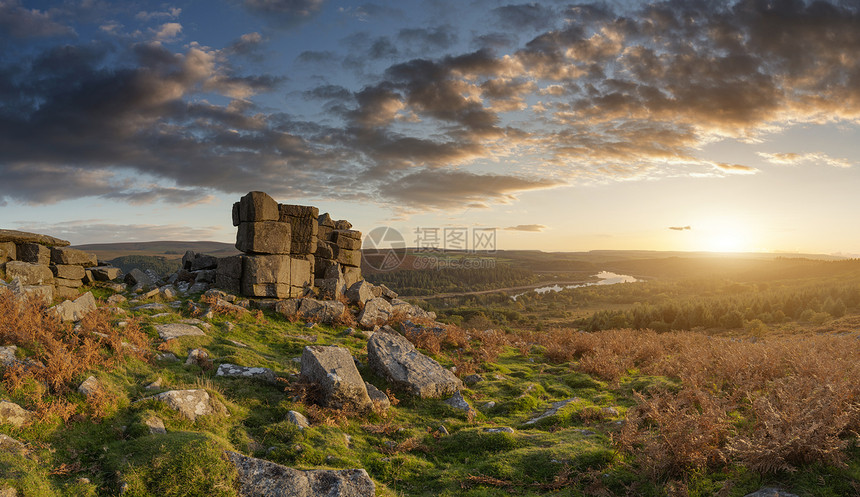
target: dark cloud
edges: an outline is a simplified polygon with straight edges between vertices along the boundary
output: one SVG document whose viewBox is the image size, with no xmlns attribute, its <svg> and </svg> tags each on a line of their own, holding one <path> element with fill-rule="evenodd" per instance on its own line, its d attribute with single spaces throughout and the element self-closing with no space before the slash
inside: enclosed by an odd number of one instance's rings
<svg viewBox="0 0 860 497">
<path fill-rule="evenodd" d="M 681 227 L 677 226 L 671 226 L 673 227 L 669 227 L 668 229 L 676 231 L 687 231 L 692 229 L 691 226 L 685 226 Z"/>
<path fill-rule="evenodd" d="M 55 14 L 51 11 L 43 11 L 24 7 L 19 0 L 0 0 L 0 32 L 16 38 L 33 38 L 75 35 L 74 29 L 55 20 Z"/>
<path fill-rule="evenodd" d="M 488 33 L 474 36 L 472 43 L 479 48 L 494 50 L 504 50 L 514 46 L 518 40 L 514 34 L 497 32 L 495 33 Z"/>
<path fill-rule="evenodd" d="M 528 4 L 517 4 L 507 5 L 493 9 L 491 12 L 499 21 L 503 27 L 519 31 L 526 29 L 540 30 L 550 28 L 559 18 L 558 13 L 554 8 L 538 3 L 530 3 Z"/>
<path fill-rule="evenodd" d="M 276 27 L 283 28 L 292 28 L 307 21 L 316 15 L 320 10 L 325 2 L 325 0 L 243 0 L 243 6 L 249 12 L 257 16 Z"/>
<path fill-rule="evenodd" d="M 439 49 L 446 49 L 452 46 L 457 42 L 458 38 L 456 31 L 450 26 L 445 25 L 435 27 L 431 29 L 417 28 L 411 28 L 401 29 L 397 34 L 397 38 L 399 42 L 411 45 L 413 49 L 417 49 L 423 52 Z"/>
<path fill-rule="evenodd" d="M 337 61 L 339 57 L 333 52 L 329 51 L 305 51 L 300 53 L 297 59 L 299 62 L 306 63 L 322 63 L 320 64 L 330 63 Z"/>
<path fill-rule="evenodd" d="M 547 227 L 545 225 L 537 224 L 526 224 L 524 225 L 519 225 L 507 227 L 502 229 L 509 231 L 536 232 L 544 231 Z"/>
<path fill-rule="evenodd" d="M 475 174 L 471 172 L 423 169 L 387 183 L 380 188 L 380 192 L 387 198 L 397 201 L 400 205 L 416 209 L 431 208 L 445 209 L 467 207 L 486 207 L 494 203 L 509 203 L 515 201 L 517 193 L 531 190 L 551 188 L 562 184 L 550 179 L 530 179 L 516 176 L 485 174 Z"/>
</svg>

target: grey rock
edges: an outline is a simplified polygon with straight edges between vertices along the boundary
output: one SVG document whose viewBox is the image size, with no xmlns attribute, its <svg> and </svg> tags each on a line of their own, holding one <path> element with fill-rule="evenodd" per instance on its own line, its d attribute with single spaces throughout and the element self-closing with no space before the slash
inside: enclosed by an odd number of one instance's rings
<svg viewBox="0 0 860 497">
<path fill-rule="evenodd" d="M 209 361 L 209 354 L 206 350 L 198 348 L 190 350 L 184 365 L 196 365 L 201 367 L 205 367 Z"/>
<path fill-rule="evenodd" d="M 269 254 L 289 254 L 291 247 L 291 224 L 273 221 L 265 221 L 263 222 L 241 222 L 238 227 L 235 247 L 239 250 L 246 253 Z"/>
<path fill-rule="evenodd" d="M 82 266 L 74 265 L 52 265 L 51 269 L 55 277 L 60 278 L 79 281 L 84 279 L 86 275 L 86 271 Z"/>
<path fill-rule="evenodd" d="M 204 270 L 213 270 L 217 268 L 218 264 L 218 258 L 211 255 L 205 254 L 195 254 L 195 256 L 191 262 L 190 268 L 186 268 L 193 273 L 194 272 Z"/>
<path fill-rule="evenodd" d="M 13 345 L 7 346 L 0 346 L 0 365 L 7 367 L 15 365 L 18 361 L 16 358 L 17 347 Z"/>
<path fill-rule="evenodd" d="M 480 408 L 483 410 L 487 410 L 491 409 L 496 406 L 496 402 L 492 401 L 489 401 Z"/>
<path fill-rule="evenodd" d="M 85 252 L 81 250 L 64 247 L 53 247 L 51 250 L 51 262 L 58 265 L 75 265 L 87 267 L 93 267 L 99 265 L 95 254 Z"/>
<path fill-rule="evenodd" d="M 440 425 L 436 432 L 438 432 L 443 435 L 449 435 L 449 431 L 447 429 L 444 425 Z"/>
<path fill-rule="evenodd" d="M 296 296 L 291 293 L 290 277 L 291 259 L 288 255 L 250 255 L 244 257 L 241 284 L 241 290 L 244 295 L 258 297 L 290 298 Z"/>
<path fill-rule="evenodd" d="M 391 406 L 390 400 L 386 394 L 377 388 L 369 382 L 365 382 L 366 389 L 371 400 L 377 409 L 386 410 L 390 408 Z"/>
<path fill-rule="evenodd" d="M 43 265 L 49 265 L 51 261 L 51 249 L 43 245 L 35 243 L 24 243 L 17 246 L 17 260 L 29 263 Z"/>
<path fill-rule="evenodd" d="M 345 286 L 346 288 L 345 281 L 339 272 L 335 277 L 326 278 L 318 281 L 319 294 L 320 298 L 330 300 L 339 300 L 344 296 Z"/>
<path fill-rule="evenodd" d="M 114 294 L 107 298 L 106 302 L 109 304 L 114 305 L 127 301 L 126 297 L 120 294 Z"/>
<path fill-rule="evenodd" d="M 148 428 L 150 434 L 165 434 L 167 433 L 162 419 L 154 415 L 150 415 L 142 420 L 143 424 Z"/>
<path fill-rule="evenodd" d="M 0 424 L 7 423 L 19 428 L 31 422 L 35 419 L 34 413 L 25 409 L 14 403 L 4 400 L 0 400 Z"/>
<path fill-rule="evenodd" d="M 367 301 L 358 318 L 359 323 L 362 327 L 370 329 L 377 325 L 384 325 L 392 316 L 392 308 L 390 304 L 386 299 L 377 297 Z"/>
<path fill-rule="evenodd" d="M 179 412 L 184 416 L 194 422 L 198 416 L 214 415 L 219 414 L 228 414 L 225 406 L 217 400 L 213 398 L 204 390 L 173 390 L 161 393 L 151 398 L 164 403 L 169 407 Z"/>
<path fill-rule="evenodd" d="M 65 321 L 78 321 L 91 312 L 96 310 L 97 306 L 94 298 L 91 292 L 87 292 L 73 301 L 67 300 L 52 308 L 60 320 Z"/>
<path fill-rule="evenodd" d="M 168 353 L 164 353 L 156 355 L 156 359 L 163 362 L 177 362 L 178 358 L 172 353 L 166 352 Z"/>
<path fill-rule="evenodd" d="M 132 307 L 131 310 L 136 311 L 163 311 L 171 309 L 167 305 L 160 303 L 155 302 L 153 303 L 143 304 L 138 306 Z"/>
<path fill-rule="evenodd" d="M 301 377 L 305 381 L 318 385 L 321 395 L 321 404 L 328 407 L 337 408 L 351 407 L 361 411 L 370 409 L 372 405 L 365 384 L 358 371 L 351 355 L 347 349 L 339 347 L 327 346 L 305 346 L 301 358 Z"/>
<path fill-rule="evenodd" d="M 373 285 L 365 280 L 362 280 L 355 283 L 349 287 L 346 293 L 346 297 L 350 303 L 359 304 L 364 304 L 368 301 L 374 298 L 373 289 Z"/>
<path fill-rule="evenodd" d="M 235 365 L 233 364 L 225 363 L 218 366 L 215 376 L 228 377 L 249 378 L 262 380 L 271 383 L 275 383 L 277 378 L 271 369 L 263 367 L 248 367 Z"/>
<path fill-rule="evenodd" d="M 19 261 L 11 261 L 6 264 L 6 276 L 11 279 L 18 278 L 22 285 L 28 286 L 39 285 L 52 285 L 54 277 L 53 273 L 48 265 L 35 264 Z"/>
<path fill-rule="evenodd" d="M 46 235 L 14 230 L 0 229 L 0 242 L 12 242 L 16 244 L 31 243 L 35 243 L 50 246 L 56 246 L 58 247 L 71 245 L 68 241 Z"/>
<path fill-rule="evenodd" d="M 347 288 L 362 280 L 360 267 L 345 266 L 343 269 L 343 273 Z"/>
<path fill-rule="evenodd" d="M 111 281 L 117 279 L 123 273 L 119 268 L 108 266 L 99 266 L 88 269 L 92 272 L 93 278 L 97 281 Z"/>
<path fill-rule="evenodd" d="M 313 321 L 319 323 L 331 323 L 345 312 L 346 308 L 344 304 L 338 301 L 324 301 L 308 298 L 303 298 L 300 303 L 298 312 L 304 319 Z"/>
<path fill-rule="evenodd" d="M 55 288 L 51 285 L 24 285 L 17 276 L 7 287 L 16 297 L 19 301 L 24 298 L 42 302 L 47 305 L 51 304 L 55 295 Z"/>
<path fill-rule="evenodd" d="M 82 279 L 76 279 L 54 278 L 54 284 L 58 287 L 62 287 L 74 289 L 82 287 L 83 283 Z"/>
<path fill-rule="evenodd" d="M 364 469 L 324 470 L 301 471 L 264 460 L 249 457 L 228 450 L 227 456 L 237 469 L 239 477 L 239 493 L 241 497 L 371 497 L 375 495 L 375 485 Z"/>
<path fill-rule="evenodd" d="M 87 397 L 89 397 L 98 394 L 102 389 L 100 382 L 92 375 L 79 385 L 77 391 Z"/>
<path fill-rule="evenodd" d="M 298 412 L 293 410 L 290 410 L 287 415 L 287 421 L 297 426 L 301 430 L 303 430 L 310 427 L 310 423 L 305 416 Z"/>
<path fill-rule="evenodd" d="M 471 374 L 473 375 L 469 375 L 464 378 L 464 382 L 469 385 L 473 385 L 481 382 L 484 381 L 483 377 L 480 377 L 482 376 L 475 374 Z"/>
<path fill-rule="evenodd" d="M 410 391 L 414 395 L 423 398 L 437 398 L 457 392 L 462 388 L 462 382 L 450 371 L 434 360 L 419 352 L 415 348 L 404 336 L 387 333 L 374 333 L 368 341 L 368 361 L 370 366 L 396 386 Z"/>
<path fill-rule="evenodd" d="M 278 301 L 275 305 L 274 310 L 279 313 L 283 315 L 288 317 L 295 316 L 298 312 L 301 301 L 300 299 L 289 299 Z"/>
<path fill-rule="evenodd" d="M 239 202 L 238 217 L 239 222 L 278 221 L 280 215 L 277 202 L 264 192 L 254 191 L 242 196 Z"/>
<path fill-rule="evenodd" d="M 24 455 L 27 451 L 25 444 L 15 439 L 4 434 L 0 434 L 0 452 L 12 453 L 18 455 Z M 2 490 L 0 490 L 0 497 L 3 496 Z M 15 495 L 14 493 L 10 495 Z"/>
<path fill-rule="evenodd" d="M 444 403 L 450 406 L 455 409 L 464 411 L 468 414 L 473 414 L 476 412 L 463 397 L 461 393 L 457 390 L 451 398 L 445 400 Z"/>
<path fill-rule="evenodd" d="M 217 276 L 217 270 L 213 269 L 202 269 L 191 272 L 195 275 L 195 283 L 207 283 L 211 284 L 216 282 Z"/>
<path fill-rule="evenodd" d="M 510 427 L 498 427 L 496 428 L 486 428 L 483 430 L 487 433 L 515 433 L 514 429 Z"/>
<path fill-rule="evenodd" d="M 154 326 L 160 338 L 164 340 L 168 340 L 183 336 L 205 336 L 205 333 L 201 329 L 196 326 L 180 323 L 171 323 L 167 324 L 158 324 Z"/>
<path fill-rule="evenodd" d="M 144 272 L 137 268 L 133 268 L 126 274 L 124 278 L 124 282 L 129 285 L 137 287 L 140 286 L 141 288 L 154 285 L 154 281 Z"/>
</svg>

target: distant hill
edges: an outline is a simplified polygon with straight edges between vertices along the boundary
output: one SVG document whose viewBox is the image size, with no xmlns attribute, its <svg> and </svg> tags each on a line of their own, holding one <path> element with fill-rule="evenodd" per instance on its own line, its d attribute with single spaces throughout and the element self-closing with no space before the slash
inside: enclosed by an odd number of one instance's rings
<svg viewBox="0 0 860 497">
<path fill-rule="evenodd" d="M 177 259 L 182 257 L 187 250 L 223 257 L 240 253 L 232 244 L 212 241 L 153 241 L 151 242 L 130 242 L 75 245 L 74 248 L 96 254 L 99 260 L 110 260 L 125 256 L 156 256 L 168 259 Z"/>
</svg>

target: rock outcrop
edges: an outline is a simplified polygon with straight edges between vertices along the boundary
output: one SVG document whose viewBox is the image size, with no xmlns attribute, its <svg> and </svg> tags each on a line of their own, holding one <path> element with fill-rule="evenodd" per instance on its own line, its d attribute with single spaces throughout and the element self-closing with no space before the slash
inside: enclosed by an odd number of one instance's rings
<svg viewBox="0 0 860 497">
<path fill-rule="evenodd" d="M 371 367 L 397 387 L 402 388 L 421 398 L 437 398 L 453 394 L 462 388 L 462 382 L 450 371 L 443 367 L 436 361 L 417 351 L 413 345 L 403 336 L 390 333 L 381 333 L 374 333 L 368 342 L 368 360 Z"/>
<path fill-rule="evenodd" d="M 228 450 L 227 455 L 238 471 L 239 493 L 241 497 L 372 497 L 375 493 L 375 485 L 364 469 L 324 470 L 301 471 L 264 460 L 250 457 Z"/>
<path fill-rule="evenodd" d="M 225 406 L 219 401 L 213 398 L 204 390 L 196 389 L 198 390 L 172 390 L 161 393 L 151 398 L 164 403 L 184 416 L 194 422 L 198 416 L 214 415 L 219 414 L 223 415 L 228 414 Z"/>
<path fill-rule="evenodd" d="M 335 408 L 347 408 L 362 411 L 370 409 L 372 405 L 367 389 L 350 353 L 346 348 L 327 346 L 305 346 L 301 358 L 301 377 L 304 381 L 317 385 L 319 389 L 320 402 L 323 406 Z"/>
</svg>

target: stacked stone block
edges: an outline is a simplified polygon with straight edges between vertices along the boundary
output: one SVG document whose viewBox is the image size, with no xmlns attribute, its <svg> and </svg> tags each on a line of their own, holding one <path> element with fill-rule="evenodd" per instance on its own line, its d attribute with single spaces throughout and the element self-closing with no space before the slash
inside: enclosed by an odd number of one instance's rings
<svg viewBox="0 0 860 497">
<path fill-rule="evenodd" d="M 316 207 L 278 203 L 264 192 L 250 192 L 233 205 L 233 223 L 237 228 L 236 248 L 244 254 L 219 259 L 214 282 L 218 288 L 252 297 L 276 298 L 280 299 L 300 297 L 312 292 L 312 287 L 317 287 L 316 293 L 335 298 L 342 294 L 346 287 L 360 280 L 361 233 L 353 230 L 349 221 L 335 221 L 327 214 L 320 215 Z"/>
<path fill-rule="evenodd" d="M 17 278 L 27 292 L 47 296 L 47 300 L 54 298 L 73 298 L 78 296 L 78 288 L 94 280 L 92 272 L 98 264 L 96 255 L 68 247 L 70 242 L 44 235 L 10 230 L 0 230 L 0 268 L 5 270 L 7 278 L 13 279 Z"/>
</svg>

